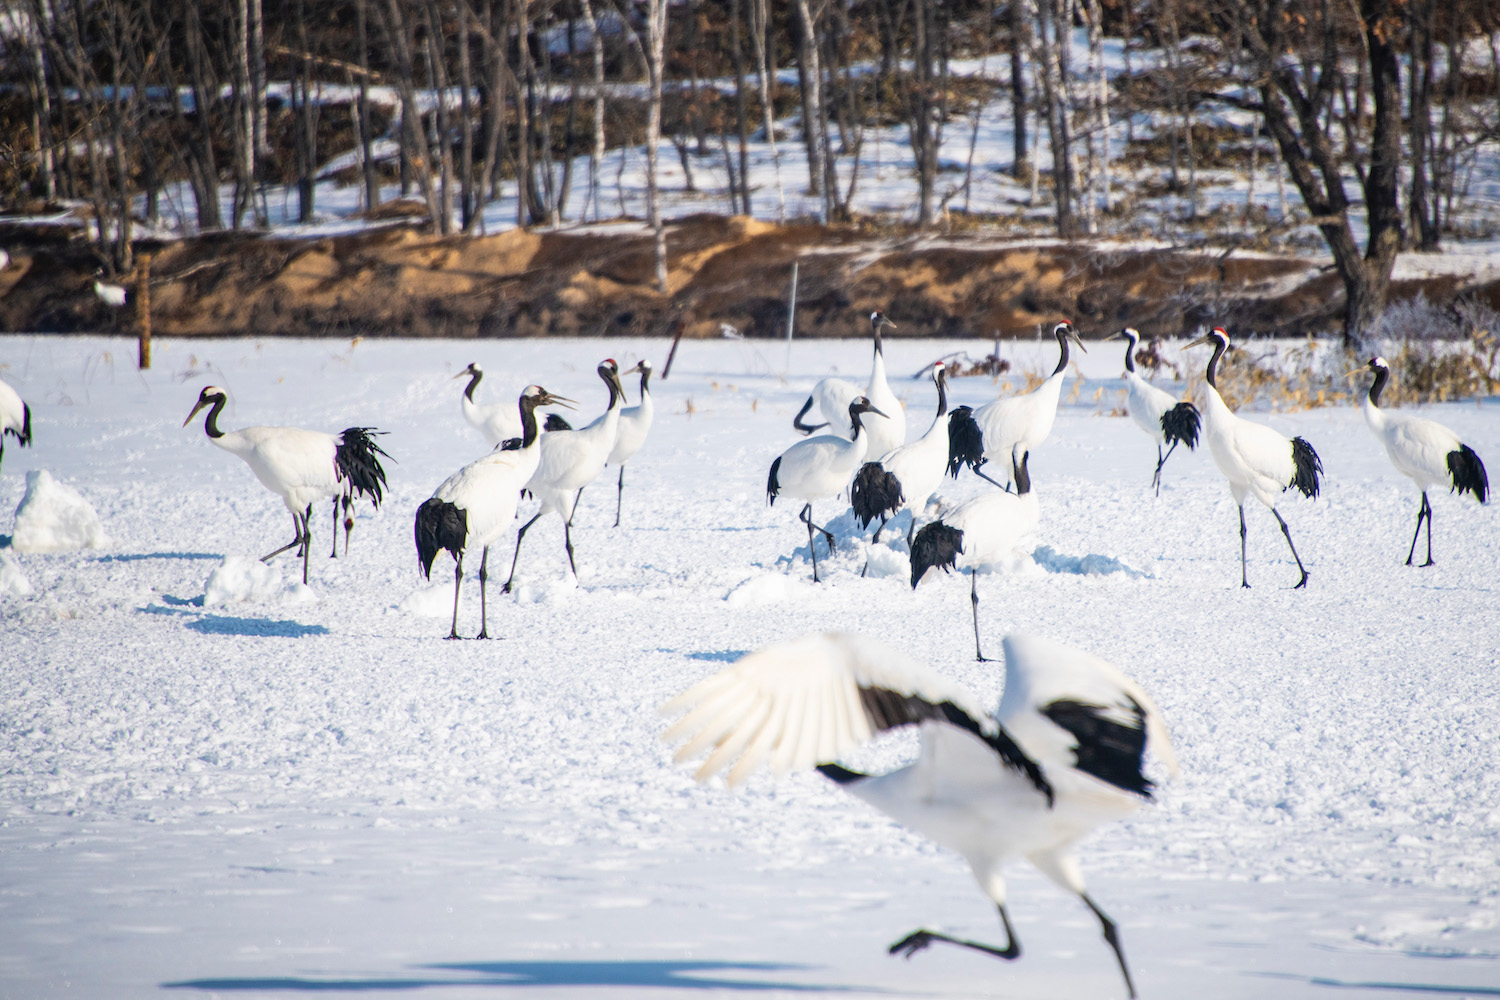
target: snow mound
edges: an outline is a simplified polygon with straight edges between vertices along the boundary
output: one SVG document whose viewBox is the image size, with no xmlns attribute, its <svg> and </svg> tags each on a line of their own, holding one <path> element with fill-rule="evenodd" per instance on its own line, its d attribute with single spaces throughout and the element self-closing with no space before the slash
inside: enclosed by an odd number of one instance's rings
<svg viewBox="0 0 1500 1000">
<path fill-rule="evenodd" d="M 1091 554 L 1079 557 L 1059 553 L 1050 547 L 1044 545 L 1037 547 L 1033 554 L 1034 561 L 1048 572 L 1092 576 L 1098 576 L 1120 573 L 1132 578 L 1148 578 L 1151 574 L 1133 568 L 1113 557 L 1096 554 Z"/>
<path fill-rule="evenodd" d="M 277 570 L 255 558 L 243 556 L 229 556 L 212 572 L 205 585 L 204 608 L 234 603 L 311 603 L 317 600 L 315 591 L 298 581 L 286 582 Z"/>
<path fill-rule="evenodd" d="M 555 605 L 565 603 L 580 589 L 576 580 L 570 576 L 563 579 L 545 584 L 529 584 L 520 586 L 514 589 L 515 599 L 518 604 L 544 604 Z M 451 602 L 448 609 L 451 613 Z"/>
<path fill-rule="evenodd" d="M 51 553 L 100 548 L 111 544 L 94 509 L 75 489 L 58 481 L 46 469 L 27 472 L 26 491 L 16 511 L 16 527 L 10 544 L 17 553 Z"/>
<path fill-rule="evenodd" d="M 33 594 L 33 589 L 21 569 L 18 561 L 8 550 L 0 549 L 0 596 L 13 596 L 24 597 Z"/>
<path fill-rule="evenodd" d="M 806 585 L 799 580 L 780 574 L 767 574 L 748 579 L 726 595 L 725 602 L 731 609 L 758 608 L 782 603 L 806 591 Z"/>
<path fill-rule="evenodd" d="M 911 570 L 909 555 L 905 552 L 895 550 L 882 544 L 867 546 L 865 552 L 868 562 L 868 568 L 865 575 L 870 578 L 895 577 L 905 579 L 909 578 Z"/>
<path fill-rule="evenodd" d="M 452 615 L 453 591 L 451 584 L 422 587 L 409 594 L 396 605 L 396 610 L 401 613 L 428 618 L 444 618 Z"/>
</svg>

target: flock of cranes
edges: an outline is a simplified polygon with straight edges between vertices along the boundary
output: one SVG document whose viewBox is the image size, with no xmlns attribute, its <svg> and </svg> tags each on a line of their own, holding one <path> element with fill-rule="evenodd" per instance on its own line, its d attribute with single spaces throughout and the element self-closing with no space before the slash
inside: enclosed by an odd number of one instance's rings
<svg viewBox="0 0 1500 1000">
<path fill-rule="evenodd" d="M 1095 915 L 1132 998 L 1136 991 L 1116 924 L 1087 893 L 1074 849 L 1081 837 L 1153 799 L 1147 754 L 1171 777 L 1177 770 L 1167 726 L 1147 693 L 1116 667 L 1084 651 L 1018 633 L 1004 638 L 1005 682 L 1000 706 L 991 712 L 971 694 L 901 651 L 865 636 L 826 631 L 762 648 L 668 702 L 662 711 L 682 716 L 663 737 L 680 743 L 678 761 L 704 754 L 699 781 L 724 773 L 732 786 L 759 770 L 815 769 L 850 793 L 963 857 L 996 910 L 1006 939 L 999 946 L 920 929 L 893 943 L 888 951 L 905 957 L 942 942 L 1011 961 L 1022 952 L 1006 906 L 1005 865 L 1019 855 L 1082 902 Z M 873 369 L 864 389 L 834 378 L 821 381 L 793 421 L 809 436 L 785 449 L 769 466 L 767 496 L 801 500 L 814 582 L 819 582 L 817 538 L 832 552 L 836 536 L 814 520 L 813 505 L 846 494 L 862 529 L 879 520 L 871 545 L 904 510 L 912 589 L 933 569 L 969 571 L 976 660 L 985 661 L 978 617 L 977 573 L 1015 553 L 1041 524 L 1029 458 L 1051 435 L 1071 347 L 1086 349 L 1070 322 L 1057 323 L 1058 365 L 1035 389 L 979 407 L 948 408 L 948 368 L 940 362 L 930 368 L 937 409 L 925 434 L 906 443 L 903 410 L 886 378 L 881 332 L 896 326 L 879 311 L 871 314 Z M 579 429 L 544 408 L 579 404 L 532 383 L 515 400 L 482 405 L 473 398 L 485 373 L 476 363 L 463 370 L 462 413 L 493 449 L 449 475 L 415 511 L 414 537 L 421 572 L 429 578 L 440 551 L 454 559 L 453 610 L 448 638 L 457 639 L 465 555 L 479 547 L 480 638 L 487 638 L 488 549 L 516 528 L 509 593 L 526 531 L 549 512 L 561 518 L 569 567 L 578 576 L 570 527 L 582 491 L 610 465 L 618 467 L 615 527 L 620 525 L 625 467 L 646 442 L 654 417 L 648 361 L 623 372 L 612 358 L 596 368 L 609 396 L 602 414 Z M 1317 498 L 1323 463 L 1310 444 L 1234 414 L 1217 390 L 1217 367 L 1230 343 L 1221 327 L 1186 345 L 1209 347 L 1201 408 L 1148 384 L 1134 369 L 1139 333 L 1127 327 L 1110 338 L 1125 341 L 1125 386 L 1130 416 L 1159 449 L 1151 484 L 1159 496 L 1162 468 L 1177 446 L 1205 442 L 1239 509 L 1242 585 L 1247 588 L 1244 503 L 1251 495 L 1275 516 L 1306 586 L 1309 577 L 1276 504 L 1288 489 Z M 294 517 L 295 537 L 262 559 L 296 548 L 308 581 L 313 503 L 332 500 L 335 557 L 341 510 L 348 554 L 351 503 L 362 497 L 379 506 L 387 487 L 377 429 L 355 426 L 336 434 L 289 427 L 219 428 L 227 391 L 207 385 L 183 425 L 205 410 L 204 431 L 214 445 L 241 458 Z M 1422 496 L 1407 563 L 1411 565 L 1425 521 L 1428 565 L 1432 565 L 1430 490 L 1440 484 L 1487 501 L 1487 473 L 1475 450 L 1439 423 L 1378 407 L 1390 367 L 1378 356 L 1360 369 L 1373 375 L 1362 413 L 1398 471 L 1414 480 Z M 884 732 L 916 726 L 922 748 L 913 763 L 886 774 L 862 774 L 837 762 Z M 0 381 L 0 458 L 7 434 L 31 444 L 31 411 L 12 387 Z M 997 487 L 927 512 L 945 476 L 967 467 Z M 622 376 L 639 375 L 639 404 L 628 406 Z M 527 494 L 538 503 L 534 515 L 517 529 L 519 507 Z M 827 422 L 810 426 L 803 419 L 816 404 Z M 983 471 L 992 462 L 1005 471 L 1003 483 Z"/>
</svg>

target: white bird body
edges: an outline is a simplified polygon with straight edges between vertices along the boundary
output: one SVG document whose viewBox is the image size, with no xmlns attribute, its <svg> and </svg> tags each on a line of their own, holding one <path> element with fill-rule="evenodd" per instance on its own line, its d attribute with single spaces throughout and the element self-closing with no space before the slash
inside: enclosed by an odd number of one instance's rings
<svg viewBox="0 0 1500 1000">
<path fill-rule="evenodd" d="M 940 361 L 932 366 L 933 378 L 938 394 L 938 408 L 932 424 L 923 436 L 888 451 L 876 461 L 867 461 L 856 474 L 850 493 L 851 503 L 864 528 L 876 517 L 881 517 L 881 527 L 874 533 L 876 543 L 887 521 L 904 509 L 909 509 L 912 518 L 907 539 L 910 544 L 917 514 L 923 510 L 942 482 L 949 461 L 949 435 L 946 392 L 946 367 Z"/>
<path fill-rule="evenodd" d="M 1227 332 L 1216 326 L 1210 333 L 1186 346 L 1213 344 L 1215 349 L 1207 367 L 1201 411 L 1204 434 L 1216 466 L 1227 481 L 1239 511 L 1242 555 L 1242 587 L 1249 587 L 1245 570 L 1245 539 L 1244 500 L 1250 494 L 1270 510 L 1281 528 L 1302 576 L 1293 589 L 1305 587 L 1308 576 L 1291 540 L 1288 526 L 1275 507 L 1283 492 L 1294 485 L 1307 497 L 1316 498 L 1320 488 L 1321 461 L 1311 446 L 1301 437 L 1290 439 L 1267 426 L 1238 417 L 1225 404 L 1216 387 L 1216 365 L 1229 344 Z"/>
<path fill-rule="evenodd" d="M 7 433 L 15 437 L 20 446 L 29 446 L 31 442 L 31 412 L 16 390 L 5 381 L 0 380 L 0 460 L 3 460 L 5 437 Z"/>
<path fill-rule="evenodd" d="M 1451 491 L 1472 493 L 1480 503 L 1486 503 L 1489 489 L 1487 473 L 1479 456 L 1450 429 L 1434 421 L 1410 414 L 1383 410 L 1377 403 L 1390 374 L 1388 363 L 1382 357 L 1375 357 L 1366 365 L 1376 377 L 1361 407 L 1368 427 L 1381 442 L 1397 471 L 1411 479 L 1418 487 L 1422 496 L 1416 528 L 1406 564 L 1411 565 L 1424 517 L 1427 522 L 1428 556 L 1423 566 L 1433 565 L 1431 549 L 1431 507 L 1426 492 L 1434 486 L 1449 485 Z"/>
<path fill-rule="evenodd" d="M 1164 721 L 1148 695 L 1115 667 L 1084 652 L 1033 636 L 1011 635 L 1005 639 L 1006 685 L 998 711 L 991 714 L 964 689 L 902 652 L 865 636 L 826 632 L 783 642 L 753 653 L 662 706 L 665 714 L 686 713 L 663 737 L 686 740 L 675 757 L 679 762 L 710 751 L 696 778 L 701 781 L 725 771 L 731 787 L 764 766 L 779 774 L 814 766 L 851 793 L 966 859 L 981 887 L 997 906 L 1011 940 L 1006 951 L 919 930 L 890 949 L 908 955 L 938 939 L 1010 959 L 1020 954 L 1005 908 L 1004 864 L 1023 856 L 1057 884 L 1080 896 L 1097 915 L 1131 985 L 1113 925 L 1088 897 L 1072 846 L 1098 825 L 1123 817 L 1151 798 L 1153 785 L 1141 768 L 1147 746 L 1174 775 L 1177 767 Z M 866 776 L 832 763 L 883 731 L 907 725 L 920 726 L 921 750 L 916 762 L 884 775 Z"/>
<path fill-rule="evenodd" d="M 1084 349 L 1071 323 L 1064 321 L 1056 325 L 1053 332 L 1059 343 L 1060 357 L 1054 372 L 1032 391 L 994 401 L 973 411 L 970 425 L 978 436 L 978 448 L 969 447 L 967 453 L 950 456 L 949 470 L 956 476 L 960 464 L 968 464 L 978 472 L 979 466 L 995 460 L 1009 472 L 1013 459 L 1036 449 L 1049 437 L 1055 421 L 1062 383 L 1066 376 L 1069 359 L 1069 339 Z"/>
<path fill-rule="evenodd" d="M 874 339 L 874 347 L 871 373 L 867 387 L 863 389 L 841 378 L 825 378 L 818 382 L 794 422 L 794 426 L 809 433 L 826 426 L 831 434 L 842 437 L 847 426 L 848 408 L 853 401 L 862 395 L 868 398 L 876 410 L 863 421 L 863 431 L 870 436 L 868 455 L 879 456 L 902 444 L 906 437 L 904 412 L 899 401 L 889 386 L 884 362 L 881 329 L 896 326 L 877 309 L 870 317 Z M 807 426 L 800 419 L 814 404 L 818 405 L 826 424 Z"/>
<path fill-rule="evenodd" d="M 415 532 L 419 561 L 428 578 L 437 552 L 445 549 L 455 558 L 454 615 L 449 638 L 458 638 L 456 627 L 464 551 L 477 545 L 483 548 L 480 576 L 482 627 L 478 638 L 488 638 L 486 596 L 488 547 L 510 528 L 515 518 L 522 487 L 531 479 L 540 461 L 539 432 L 534 410 L 540 406 L 570 401 L 552 395 L 540 386 L 531 385 L 522 392 L 517 411 L 522 437 L 520 448 L 497 449 L 468 464 L 444 480 L 417 512 Z"/>
<path fill-rule="evenodd" d="M 97 297 L 107 305 L 113 308 L 120 308 L 126 305 L 127 297 L 127 289 L 119 285 L 104 283 L 97 279 L 93 282 L 93 289 Z"/>
<path fill-rule="evenodd" d="M 614 444 L 608 455 L 607 464 L 618 467 L 619 471 L 617 482 L 617 507 L 615 527 L 619 527 L 622 503 L 624 468 L 644 444 L 654 421 L 654 404 L 649 389 L 652 366 L 648 360 L 643 359 L 633 368 L 622 374 L 640 373 L 641 379 L 640 386 L 641 402 L 634 406 L 623 407 L 619 410 L 617 431 Z M 598 423 L 610 418 L 607 412 L 592 423 Z"/>
<path fill-rule="evenodd" d="M 476 363 L 471 363 L 457 378 L 467 375 L 470 379 L 461 397 L 461 407 L 463 415 L 468 423 L 481 433 L 492 448 L 510 439 L 522 436 L 522 425 L 518 408 L 512 401 L 505 401 L 486 405 L 475 402 L 473 395 L 484 375 L 483 369 Z"/>
<path fill-rule="evenodd" d="M 1192 402 L 1179 400 L 1171 394 L 1149 383 L 1136 372 L 1134 356 L 1139 338 L 1139 332 L 1129 326 L 1108 338 L 1127 340 L 1124 378 L 1126 385 L 1127 410 L 1135 424 L 1153 440 L 1158 450 L 1158 460 L 1153 477 L 1153 484 L 1159 497 L 1162 467 L 1178 444 L 1185 443 L 1190 450 L 1195 449 L 1201 428 L 1201 416 Z"/>
<path fill-rule="evenodd" d="M 226 432 L 219 429 L 216 421 L 227 401 L 227 393 L 214 385 L 204 388 L 185 425 L 203 408 L 212 406 L 205 420 L 205 431 L 212 444 L 244 460 L 263 487 L 280 497 L 298 525 L 298 538 L 264 557 L 264 561 L 294 546 L 301 546 L 304 559 L 304 584 L 307 580 L 307 563 L 310 540 L 309 514 L 312 503 L 330 497 L 334 499 L 335 525 L 340 500 L 348 504 L 354 494 L 365 493 L 378 507 L 386 481 L 378 457 L 386 453 L 371 439 L 372 428 L 351 427 L 337 434 L 281 426 L 253 426 Z M 352 529 L 352 519 L 345 526 Z"/>
</svg>

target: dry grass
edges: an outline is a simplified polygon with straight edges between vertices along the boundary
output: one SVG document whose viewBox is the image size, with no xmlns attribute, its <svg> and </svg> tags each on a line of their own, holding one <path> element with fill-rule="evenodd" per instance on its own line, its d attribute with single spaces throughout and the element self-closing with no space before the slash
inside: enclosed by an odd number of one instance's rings
<svg viewBox="0 0 1500 1000">
<path fill-rule="evenodd" d="M 1491 395 L 1500 390 L 1500 335 L 1481 330 L 1475 332 L 1456 349 L 1430 343 L 1405 342 L 1386 358 L 1393 375 L 1382 396 L 1382 403 L 1388 405 L 1437 402 Z"/>
</svg>

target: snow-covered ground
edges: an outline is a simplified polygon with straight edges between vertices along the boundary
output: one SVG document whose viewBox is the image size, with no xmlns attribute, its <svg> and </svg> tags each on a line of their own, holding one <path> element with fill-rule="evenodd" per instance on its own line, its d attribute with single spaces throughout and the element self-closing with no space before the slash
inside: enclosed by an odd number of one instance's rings
<svg viewBox="0 0 1500 1000">
<path fill-rule="evenodd" d="M 1010 905 L 1026 955 L 1012 964 L 950 949 L 892 960 L 884 948 L 919 925 L 998 942 L 998 920 L 959 860 L 904 832 L 816 775 L 700 788 L 668 758 L 656 705 L 747 651 L 816 628 L 866 631 L 911 650 L 987 697 L 999 698 L 1000 666 L 973 662 L 966 579 L 934 576 L 913 593 L 898 554 L 874 563 L 897 573 L 863 579 L 851 515 L 821 506 L 842 542 L 814 587 L 796 503 L 764 504 L 766 467 L 795 438 L 789 422 L 816 378 L 833 371 L 863 381 L 867 341 L 794 345 L 745 341 L 686 342 L 657 394 L 657 427 L 626 473 L 624 526 L 613 530 L 613 473 L 585 492 L 574 530 L 581 585 L 572 585 L 555 517 L 529 533 L 513 598 L 490 586 L 490 642 L 446 643 L 451 562 L 420 579 L 412 539 L 413 512 L 441 480 L 485 447 L 460 416 L 458 371 L 476 359 L 491 373 L 478 392 L 488 402 L 531 381 L 602 410 L 601 358 L 665 360 L 664 342 L 156 342 L 154 370 L 137 374 L 130 341 L 0 336 L 0 372 L 33 406 L 34 448 L 6 447 L 0 489 L 0 532 L 10 535 L 29 471 L 45 469 L 98 512 L 105 547 L 50 554 L 0 552 L 0 997 L 298 994 L 634 997 L 673 995 L 1123 997 L 1123 984 L 1091 914 L 1023 865 L 1015 867 Z M 1492 509 L 1435 492 L 1435 568 L 1402 566 L 1418 502 L 1351 407 L 1260 417 L 1315 444 L 1327 470 L 1322 498 L 1281 504 L 1312 578 L 1304 592 L 1272 517 L 1249 508 L 1250 591 L 1238 588 L 1237 518 L 1207 454 L 1174 455 L 1159 500 L 1148 490 L 1155 450 L 1116 406 L 1121 348 L 1092 345 L 1049 441 L 1030 462 L 1043 517 L 1035 558 L 978 582 L 987 643 L 1023 628 L 1101 653 L 1145 685 L 1171 723 L 1184 772 L 1156 805 L 1096 834 L 1081 851 L 1093 896 L 1116 918 L 1144 998 L 1500 994 L 1500 625 L 1494 588 L 1500 532 Z M 329 561 L 329 510 L 315 510 L 311 592 L 288 555 L 264 578 L 244 561 L 285 543 L 291 518 L 242 463 L 181 422 L 209 382 L 233 393 L 223 427 L 283 423 L 327 430 L 365 424 L 388 431 L 390 494 L 378 513 L 362 502 L 349 557 Z M 1500 400 L 1429 407 L 1500 471 Z M 887 340 L 890 371 L 910 374 L 956 346 L 983 355 L 990 345 Z M 933 402 L 930 381 L 901 381 L 911 434 L 926 429 Z M 1053 347 L 1005 344 L 1019 368 L 1052 369 Z M 477 572 L 470 561 L 460 631 L 478 631 Z M 958 381 L 956 404 L 993 399 L 990 379 Z M 872 753 L 890 763 L 912 751 L 899 739 Z M 948 495 L 990 488 L 966 473 Z"/>
</svg>

